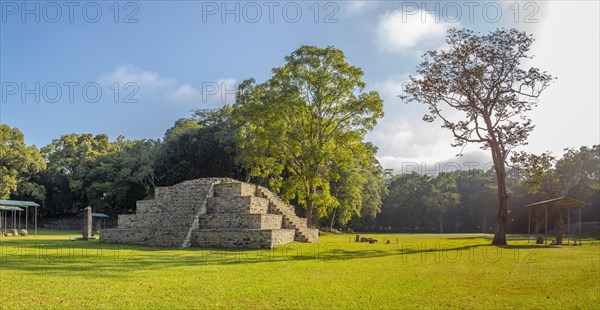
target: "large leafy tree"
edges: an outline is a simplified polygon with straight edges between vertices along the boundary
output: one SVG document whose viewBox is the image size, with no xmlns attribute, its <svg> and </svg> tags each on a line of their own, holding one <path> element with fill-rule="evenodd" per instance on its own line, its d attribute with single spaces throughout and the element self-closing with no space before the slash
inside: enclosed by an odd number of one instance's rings
<svg viewBox="0 0 600 310">
<path fill-rule="evenodd" d="M 387 191 L 383 178 L 383 169 L 375 156 L 377 148 L 370 143 L 366 143 L 366 147 L 370 150 L 369 155 L 370 159 L 366 165 L 364 161 L 356 161 L 355 167 L 351 169 L 339 170 L 339 178 L 331 183 L 331 193 L 339 203 L 331 209 L 327 215 L 328 224 L 331 230 L 336 224 L 340 227 L 344 227 L 354 220 L 361 226 L 373 225 L 376 216 L 380 213 L 382 201 Z"/>
<path fill-rule="evenodd" d="M 539 198 L 544 200 L 556 197 L 561 194 L 560 185 L 560 181 L 554 169 L 554 164 L 556 160 L 549 152 L 545 152 L 539 155 L 524 152 L 514 153 L 510 160 L 515 164 L 515 167 L 524 175 L 523 183 L 529 194 L 539 194 Z"/>
<path fill-rule="evenodd" d="M 235 136 L 234 127 L 231 117 L 232 106 L 225 106 L 218 109 L 203 109 L 195 110 L 192 117 L 179 119 L 165 134 L 164 143 L 157 164 L 157 176 L 159 185 L 171 185 L 182 181 L 204 177 L 243 177 L 244 172 L 239 165 L 235 164 L 234 159 L 238 151 Z"/>
<path fill-rule="evenodd" d="M 26 146 L 24 142 L 24 136 L 18 128 L 13 128 L 3 123 L 0 128 L 0 199 L 7 199 L 18 192 L 21 196 L 25 196 L 37 199 L 43 199 L 43 194 L 40 186 L 30 182 L 31 177 L 40 172 L 46 168 L 46 164 L 40 154 L 39 150 L 34 146 Z"/>
<path fill-rule="evenodd" d="M 494 201 L 496 190 L 495 177 L 493 171 L 484 171 L 480 169 L 474 169 L 472 170 L 461 170 L 452 172 L 453 177 L 456 181 L 457 191 L 460 197 L 460 203 L 452 208 L 449 208 L 446 217 L 446 223 L 452 225 L 455 232 L 490 232 L 489 226 L 494 220 L 490 215 L 494 211 L 493 206 L 489 202 Z"/>
<path fill-rule="evenodd" d="M 598 220 L 598 210 L 600 187 L 600 145 L 595 145 L 591 147 L 583 146 L 578 149 L 566 149 L 563 157 L 557 160 L 548 152 L 537 155 L 523 152 L 517 153 L 511 159 L 522 172 L 524 177 L 522 182 L 529 194 L 536 195 L 535 199 L 548 199 L 560 196 L 569 196 L 586 202 L 592 207 L 584 208 L 584 217 L 593 220 Z"/>
<path fill-rule="evenodd" d="M 86 182 L 86 177 L 90 170 L 94 168 L 97 158 L 107 154 L 116 150 L 118 144 L 109 142 L 108 136 L 101 134 L 95 135 L 89 134 L 67 134 L 55 139 L 49 144 L 42 148 L 42 153 L 48 164 L 48 168 L 43 179 L 47 189 L 48 209 L 44 211 L 49 214 L 53 213 L 57 214 L 78 212 L 79 208 L 83 207 L 90 201 L 87 195 Z"/>
<path fill-rule="evenodd" d="M 561 194 L 577 198 L 589 204 L 582 210 L 582 216 L 589 221 L 600 221 L 600 145 L 595 145 L 591 147 L 582 146 L 578 149 L 567 149 L 562 158 L 557 161 L 555 170 L 561 182 Z"/>
<path fill-rule="evenodd" d="M 154 140 L 141 140 L 127 141 L 120 139 L 115 143 L 118 150 L 104 155 L 97 158 L 93 167 L 86 174 L 84 181 L 87 196 L 95 210 L 114 214 L 132 212 L 136 201 L 142 199 L 151 194 L 155 187 L 154 164 L 158 154 L 159 142 Z"/>
<path fill-rule="evenodd" d="M 397 176 L 392 179 L 388 187 L 389 193 L 384 200 L 381 214 L 378 218 L 378 222 L 381 228 L 385 230 L 408 232 L 429 232 L 435 224 L 434 220 L 431 214 L 431 209 L 426 207 L 426 198 L 430 196 L 432 188 L 431 183 L 432 177 L 414 172 L 409 174 L 402 174 Z"/>
<path fill-rule="evenodd" d="M 476 143 L 491 151 L 497 182 L 498 201 L 497 224 L 492 245 L 506 245 L 507 194 L 505 161 L 513 149 L 524 144 L 534 127 L 531 120 L 525 114 L 537 105 L 537 98 L 553 79 L 550 75 L 536 68 L 522 69 L 520 63 L 531 58 L 528 54 L 533 38 L 525 33 L 514 29 L 500 29 L 485 35 L 480 35 L 468 30 L 450 29 L 447 36 L 448 49 L 429 51 L 423 55 L 424 60 L 417 68 L 418 75 L 410 78 L 401 98 L 426 104 L 429 108 L 429 113 L 423 117 L 425 121 L 432 122 L 438 118 L 442 120 L 442 127 L 451 130 L 455 140 L 452 146 L 463 147 L 468 143 Z M 459 113 L 461 117 L 452 117 Z"/>
<path fill-rule="evenodd" d="M 333 47 L 321 48 L 310 46 L 302 46 L 285 58 L 285 65 L 272 70 L 273 76 L 267 81 L 258 85 L 253 78 L 243 81 L 238 88 L 233 117 L 238 128 L 237 134 L 240 151 L 238 161 L 250 169 L 250 176 L 267 178 L 273 190 L 281 191 L 284 199 L 290 200 L 294 199 L 305 208 L 308 225 L 312 224 L 313 210 L 317 210 L 319 215 L 326 214 L 328 208 L 339 205 L 339 201 L 330 194 L 330 183 L 340 177 L 338 171 L 354 168 L 355 159 L 368 161 L 368 150 L 363 143 L 363 137 L 376 123 L 377 119 L 383 116 L 382 101 L 378 93 L 365 91 L 366 85 L 362 80 L 362 70 L 347 63 L 343 52 Z"/>
<path fill-rule="evenodd" d="M 444 214 L 452 207 L 457 205 L 459 202 L 460 196 L 457 191 L 457 185 L 455 180 L 450 173 L 441 173 L 431 180 L 431 192 L 425 199 L 425 204 L 435 212 L 439 214 L 439 229 L 440 233 L 444 233 L 443 218 Z"/>
</svg>

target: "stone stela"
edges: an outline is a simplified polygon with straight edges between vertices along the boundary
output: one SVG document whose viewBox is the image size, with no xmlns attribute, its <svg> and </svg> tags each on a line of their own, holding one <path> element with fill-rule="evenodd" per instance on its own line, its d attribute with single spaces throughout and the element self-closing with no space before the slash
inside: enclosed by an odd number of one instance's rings
<svg viewBox="0 0 600 310">
<path fill-rule="evenodd" d="M 89 205 L 88 207 L 84 208 L 82 214 L 83 219 L 82 232 L 82 240 L 92 240 L 94 239 L 92 235 L 92 209 Z"/>
<path fill-rule="evenodd" d="M 124 214 L 118 216 L 118 228 L 101 230 L 101 242 L 136 244 L 161 247 L 223 247 L 246 248 L 270 248 L 295 241 L 302 242 L 318 242 L 318 229 L 307 228 L 306 219 L 295 215 L 294 207 L 285 203 L 272 192 L 263 187 L 230 179 L 206 178 L 183 182 L 169 187 L 156 187 L 154 200 L 138 200 L 136 214 Z"/>
</svg>

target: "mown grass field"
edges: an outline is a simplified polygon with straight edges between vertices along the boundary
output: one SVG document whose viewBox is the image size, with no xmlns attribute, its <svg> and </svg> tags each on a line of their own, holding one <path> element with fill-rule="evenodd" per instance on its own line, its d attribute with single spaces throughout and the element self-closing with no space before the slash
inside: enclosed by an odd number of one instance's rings
<svg viewBox="0 0 600 310">
<path fill-rule="evenodd" d="M 376 244 L 350 242 L 354 235 L 324 235 L 317 244 L 291 244 L 270 250 L 160 249 L 89 242 L 68 241 L 69 236 L 77 236 L 77 231 L 43 231 L 37 237 L 0 237 L 1 258 L 0 273 L 0 308 L 291 308 L 369 309 L 376 308 L 485 308 L 598 309 L 600 304 L 600 241 L 591 239 L 585 240 L 582 247 L 528 245 L 522 236 L 513 236 L 509 246 L 503 248 L 488 246 L 490 236 L 481 234 L 440 235 L 414 234 L 382 235 L 364 234 L 379 240 Z"/>
</svg>

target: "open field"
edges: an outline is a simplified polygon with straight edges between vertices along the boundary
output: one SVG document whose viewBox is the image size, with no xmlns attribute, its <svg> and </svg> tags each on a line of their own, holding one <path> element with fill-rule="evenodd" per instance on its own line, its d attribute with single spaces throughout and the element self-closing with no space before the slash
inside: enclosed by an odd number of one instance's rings
<svg viewBox="0 0 600 310">
<path fill-rule="evenodd" d="M 45 231 L 37 237 L 1 237 L 0 293 L 0 308 L 282 308 L 496 308 L 593 309 L 600 305 L 600 241 L 587 239 L 581 247 L 528 245 L 522 236 L 513 236 L 507 248 L 488 247 L 490 236 L 481 234 L 429 235 L 425 234 L 365 235 L 380 240 L 375 244 L 349 242 L 354 235 L 324 235 L 317 244 L 292 244 L 269 250 L 248 250 L 190 249 L 172 250 L 87 242 L 68 242 L 69 236 L 77 236 L 77 231 Z M 390 239 L 390 244 L 385 244 L 384 239 Z"/>
</svg>

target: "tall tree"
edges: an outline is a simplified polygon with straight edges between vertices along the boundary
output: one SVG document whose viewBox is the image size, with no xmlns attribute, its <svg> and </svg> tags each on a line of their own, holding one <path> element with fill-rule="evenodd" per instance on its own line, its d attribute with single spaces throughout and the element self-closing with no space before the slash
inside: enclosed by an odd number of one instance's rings
<svg viewBox="0 0 600 310">
<path fill-rule="evenodd" d="M 496 185 L 494 173 L 491 171 L 484 171 L 480 169 L 473 169 L 452 172 L 457 185 L 457 191 L 460 196 L 460 203 L 453 208 L 449 209 L 446 217 L 449 224 L 452 217 L 452 223 L 456 232 L 460 231 L 467 232 L 483 232 L 488 233 L 493 230 L 489 229 L 490 223 L 494 222 L 493 215 L 490 219 L 490 214 L 493 214 L 495 208 L 490 204 L 496 196 Z"/>
<path fill-rule="evenodd" d="M 48 164 L 48 169 L 44 178 L 46 183 L 47 191 L 47 198 L 49 199 L 48 208 L 45 212 L 53 212 L 57 214 L 68 212 L 75 213 L 89 202 L 86 189 L 86 177 L 89 171 L 94 168 L 96 160 L 99 157 L 107 154 L 116 150 L 116 144 L 111 143 L 105 134 L 91 135 L 93 134 L 67 134 L 55 139 L 49 144 L 42 148 L 42 153 Z"/>
<path fill-rule="evenodd" d="M 84 181 L 87 196 L 95 209 L 112 214 L 123 213 L 129 213 L 133 211 L 137 201 L 149 196 L 153 191 L 155 186 L 154 165 L 158 152 L 159 144 L 156 140 L 143 140 L 125 141 L 119 138 L 116 143 L 119 150 L 96 158 L 93 168 L 87 171 Z"/>
<path fill-rule="evenodd" d="M 439 232 L 444 234 L 443 217 L 449 208 L 456 206 L 459 202 L 460 196 L 457 192 L 457 185 L 455 180 L 450 173 L 441 173 L 431 180 L 432 188 L 430 194 L 425 199 L 426 206 L 439 213 Z"/>
<path fill-rule="evenodd" d="M 560 194 L 560 183 L 557 175 L 554 169 L 555 158 L 548 152 L 545 152 L 539 155 L 523 152 L 517 152 L 511 158 L 511 162 L 515 163 L 515 167 L 521 171 L 524 177 L 523 182 L 529 194 L 539 194 L 541 199 L 548 199 L 553 198 Z"/>
<path fill-rule="evenodd" d="M 24 140 L 24 136 L 18 128 L 13 128 L 3 123 L 0 128 L 0 199 L 7 199 L 18 191 L 25 195 L 40 199 L 44 196 L 39 194 L 40 188 L 34 184 L 29 182 L 32 176 L 46 168 L 46 164 L 40 154 L 39 150 L 34 146 L 26 146 Z M 27 195 L 28 191 L 34 195 Z"/>
<path fill-rule="evenodd" d="M 157 163 L 157 177 L 160 185 L 171 185 L 182 181 L 204 177 L 241 177 L 243 170 L 234 162 L 238 149 L 235 138 L 234 126 L 231 117 L 231 106 L 225 106 L 219 109 L 205 109 L 195 110 L 192 118 L 184 118 L 177 120 L 174 126 L 167 130 L 165 134 L 163 147 Z"/>
<path fill-rule="evenodd" d="M 430 232 L 436 220 L 431 216 L 431 209 L 426 207 L 426 197 L 430 197 L 432 188 L 430 176 L 420 174 L 413 172 L 409 174 L 402 174 L 393 178 L 388 187 L 389 193 L 384 200 L 382 208 L 381 214 L 378 218 L 379 225 L 385 230 L 409 232 Z"/>
<path fill-rule="evenodd" d="M 442 127 L 451 130 L 455 140 L 452 146 L 463 147 L 468 143 L 479 143 L 482 149 L 490 149 L 492 156 L 497 182 L 498 202 L 497 223 L 492 245 L 506 245 L 507 194 L 505 162 L 512 149 L 525 143 L 534 126 L 525 114 L 537 105 L 537 98 L 553 79 L 550 75 L 535 68 L 524 70 L 520 68 L 522 61 L 532 58 L 527 54 L 534 39 L 525 33 L 514 29 L 500 29 L 485 35 L 480 35 L 468 30 L 450 29 L 447 36 L 448 49 L 427 52 L 423 56 L 424 60 L 417 68 L 418 76 L 412 77 L 400 97 L 408 101 L 416 101 L 426 104 L 429 108 L 429 113 L 422 118 L 428 122 L 433 122 L 437 117 L 443 121 Z M 459 119 L 451 116 L 457 112 L 463 114 Z"/>
<path fill-rule="evenodd" d="M 366 165 L 364 160 L 357 160 L 354 168 L 348 169 L 340 169 L 338 177 L 331 185 L 331 192 L 338 202 L 327 214 L 328 226 L 332 229 L 336 224 L 341 227 L 346 226 L 352 219 L 357 220 L 362 219 L 364 223 L 373 222 L 376 216 L 380 213 L 381 209 L 382 200 L 387 191 L 383 178 L 383 169 L 375 156 L 377 148 L 370 143 L 366 143 L 366 147 L 370 150 L 367 154 L 369 158 Z"/>
<path fill-rule="evenodd" d="M 600 145 L 595 145 L 591 147 L 582 146 L 578 149 L 566 149 L 565 155 L 556 162 L 555 169 L 557 175 L 560 182 L 560 195 L 567 195 L 586 202 L 589 205 L 582 209 L 582 217 L 588 221 L 600 221 Z"/>
<path fill-rule="evenodd" d="M 333 47 L 321 48 L 311 46 L 302 46 L 285 58 L 286 64 L 282 67 L 274 68 L 272 78 L 261 84 L 256 84 L 254 79 L 245 80 L 238 88 L 233 117 L 238 129 L 238 140 L 241 150 L 238 161 L 249 168 L 251 176 L 268 178 L 272 189 L 282 192 L 283 199 L 295 200 L 306 209 L 307 225 L 312 226 L 313 209 L 317 209 L 322 215 L 327 207 L 337 205 L 338 201 L 330 194 L 330 182 L 337 177 L 335 169 L 351 169 L 355 158 L 369 158 L 362 155 L 368 151 L 362 141 L 364 136 L 376 123 L 377 119 L 383 116 L 382 101 L 378 92 L 365 92 L 366 84 L 362 81 L 363 71 L 347 63 L 343 52 Z"/>
</svg>

